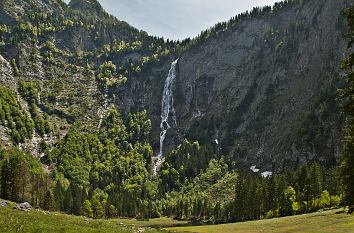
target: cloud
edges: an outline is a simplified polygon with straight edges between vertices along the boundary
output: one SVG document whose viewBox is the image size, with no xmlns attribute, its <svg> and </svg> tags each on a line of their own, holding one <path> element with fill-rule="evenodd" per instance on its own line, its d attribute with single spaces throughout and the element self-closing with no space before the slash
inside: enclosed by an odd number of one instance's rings
<svg viewBox="0 0 354 233">
<path fill-rule="evenodd" d="M 239 13 L 249 10 L 256 6 L 271 5 L 278 0 L 99 0 L 102 5 L 109 13 L 114 15 L 119 19 L 125 21 L 139 29 L 145 30 L 151 35 L 157 35 L 172 39 L 183 39 L 187 37 L 194 37 L 201 31 L 206 29 L 221 21 L 225 21 Z"/>
</svg>

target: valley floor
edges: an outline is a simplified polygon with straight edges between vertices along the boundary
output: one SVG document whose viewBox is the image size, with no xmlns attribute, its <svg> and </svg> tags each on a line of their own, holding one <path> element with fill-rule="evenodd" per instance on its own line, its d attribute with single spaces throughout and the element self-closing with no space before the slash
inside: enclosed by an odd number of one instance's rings
<svg viewBox="0 0 354 233">
<path fill-rule="evenodd" d="M 0 232 L 31 232 L 35 233 L 44 232 L 64 232 L 73 233 L 82 232 L 89 233 L 93 232 L 108 233 L 151 233 L 174 232 L 213 233 L 354 233 L 354 215 L 349 215 L 344 212 L 343 209 L 326 211 L 303 215 L 273 219 L 230 224 L 199 226 L 186 226 L 187 222 L 177 221 L 167 218 L 152 219 L 149 221 L 143 221 L 124 219 L 100 220 L 95 220 L 53 212 L 49 213 L 48 212 L 32 210 L 26 212 L 0 207 Z M 154 228 L 160 228 L 165 226 L 165 229 L 160 230 Z"/>
<path fill-rule="evenodd" d="M 46 232 L 55 233 L 55 232 L 68 233 L 111 233 L 161 233 L 162 231 L 148 227 L 144 227 L 136 225 L 127 225 L 118 220 L 94 220 L 81 217 L 62 214 L 60 213 L 39 211 L 33 210 L 25 212 L 17 210 L 13 210 L 10 208 L 6 208 L 0 207 L 0 232 L 42 233 L 48 233 Z"/>
<path fill-rule="evenodd" d="M 349 215 L 345 213 L 343 209 L 338 210 L 332 210 L 296 216 L 272 219 L 247 222 L 239 223 L 203 226 L 167 228 L 169 230 L 179 232 L 208 233 L 354 233 L 354 215 Z"/>
</svg>

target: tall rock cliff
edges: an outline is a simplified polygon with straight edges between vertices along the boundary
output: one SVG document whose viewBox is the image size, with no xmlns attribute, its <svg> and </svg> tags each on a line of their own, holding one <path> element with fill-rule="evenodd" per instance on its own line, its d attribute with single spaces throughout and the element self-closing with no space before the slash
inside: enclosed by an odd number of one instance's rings
<svg viewBox="0 0 354 233">
<path fill-rule="evenodd" d="M 334 100 L 339 82 L 339 65 L 346 47 L 344 36 L 345 28 L 341 11 L 345 6 L 345 1 L 319 0 L 321 1 L 308 1 L 304 4 L 282 10 L 271 16 L 247 20 L 236 27 L 212 38 L 198 47 L 186 52 L 180 59 L 179 68 L 177 108 L 178 117 L 191 137 L 204 137 L 205 130 L 207 137 L 219 139 L 226 155 L 250 165 L 254 164 L 264 169 L 271 169 L 271 165 L 278 166 L 283 164 L 302 162 L 314 159 L 330 162 L 339 157 L 340 131 L 341 121 Z M 207 128 L 203 130 L 202 122 L 207 122 Z"/>
<path fill-rule="evenodd" d="M 313 0 L 286 7 L 272 14 L 246 19 L 236 25 L 225 30 L 186 51 L 179 58 L 177 81 L 175 88 L 175 105 L 177 116 L 178 128 L 168 130 L 166 152 L 186 138 L 208 144 L 220 143 L 222 154 L 229 160 L 233 160 L 244 167 L 256 165 L 263 170 L 269 170 L 311 161 L 315 159 L 328 164 L 334 163 L 339 158 L 340 148 L 342 117 L 335 102 L 336 90 L 341 84 L 339 66 L 346 48 L 344 36 L 346 28 L 344 19 L 341 12 L 351 1 Z M 154 122 L 156 143 L 158 141 L 160 104 L 164 80 L 168 72 L 169 64 L 152 69 L 143 79 L 131 79 L 122 93 L 121 108 L 148 108 Z"/>
<path fill-rule="evenodd" d="M 340 151 L 341 129 L 343 119 L 335 102 L 336 89 L 342 85 L 339 64 L 343 57 L 346 47 L 345 39 L 346 23 L 340 11 L 353 2 L 349 0 L 308 0 L 285 1 L 290 4 L 278 4 L 257 14 L 243 14 L 242 19 L 230 24 L 218 24 L 212 33 L 207 31 L 198 38 L 181 42 L 166 42 L 160 38 L 152 37 L 107 14 L 96 0 L 72 0 L 68 6 L 60 0 L 18 0 L 14 1 L 4 0 L 0 6 L 0 64 L 1 82 L 7 82 L 17 91 L 17 83 L 21 81 L 36 82 L 39 87 L 39 102 L 40 114 L 54 124 L 54 133 L 59 141 L 72 126 L 77 127 L 84 132 L 98 132 L 100 118 L 106 107 L 116 104 L 124 115 L 146 109 L 153 124 L 152 140 L 156 154 L 159 150 L 161 103 L 164 85 L 172 61 L 179 57 L 176 81 L 173 87 L 173 94 L 178 126 L 168 130 L 164 150 L 165 155 L 186 138 L 217 147 L 217 151 L 229 162 L 245 168 L 256 165 L 263 171 L 274 170 L 318 159 L 326 164 L 332 164 L 338 159 Z M 106 65 L 111 65 L 112 77 L 103 77 L 99 75 Z M 112 80 L 117 77 L 127 82 L 112 86 Z M 14 61 L 11 68 L 8 61 Z M 13 76 L 13 68 L 18 69 Z"/>
</svg>

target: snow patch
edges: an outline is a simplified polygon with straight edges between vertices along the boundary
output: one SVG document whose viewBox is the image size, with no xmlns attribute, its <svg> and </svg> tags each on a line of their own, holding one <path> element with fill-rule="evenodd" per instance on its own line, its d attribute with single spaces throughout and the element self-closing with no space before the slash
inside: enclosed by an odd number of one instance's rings
<svg viewBox="0 0 354 233">
<path fill-rule="evenodd" d="M 250 168 L 254 173 L 258 173 L 260 170 L 261 169 L 257 169 L 255 165 L 253 166 L 250 167 Z"/>
<path fill-rule="evenodd" d="M 262 173 L 261 172 L 262 177 L 267 178 L 272 176 L 274 174 L 271 172 L 267 171 Z"/>
</svg>

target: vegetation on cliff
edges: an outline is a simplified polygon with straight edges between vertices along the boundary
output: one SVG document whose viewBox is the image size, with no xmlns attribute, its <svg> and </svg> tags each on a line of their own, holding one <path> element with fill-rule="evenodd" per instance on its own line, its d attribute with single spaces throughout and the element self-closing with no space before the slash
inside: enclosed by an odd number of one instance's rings
<svg viewBox="0 0 354 233">
<path fill-rule="evenodd" d="M 105 13 L 96 1 L 73 0 L 69 6 L 58 0 L 42 5 L 37 1 L 20 1 L 19 7 L 6 0 L 3 5 L 10 15 L 0 10 L 0 16 L 7 20 L 0 23 L 0 52 L 10 63 L 13 73 L 0 76 L 0 81 L 7 84 L 0 87 L 0 136 L 11 136 L 12 145 L 0 142 L 0 197 L 18 202 L 28 201 L 46 210 L 54 210 L 95 219 L 116 217 L 155 218 L 163 215 L 193 221 L 219 223 L 252 220 L 300 214 L 328 208 L 336 208 L 344 204 L 352 205 L 352 170 L 351 102 L 345 105 L 348 116 L 342 168 L 345 186 L 340 183 L 339 169 L 335 162 L 313 160 L 306 165 L 283 166 L 270 176 L 251 171 L 240 166 L 237 159 L 246 155 L 244 148 L 239 147 L 230 158 L 223 154 L 223 149 L 213 137 L 221 123 L 226 129 L 226 141 L 222 146 L 230 148 L 234 145 L 238 133 L 235 129 L 243 122 L 243 113 L 250 108 L 250 103 L 254 100 L 258 85 L 255 81 L 240 105 L 214 118 L 192 118 L 191 127 L 183 133 L 189 140 L 179 140 L 180 145 L 167 154 L 158 174 L 153 175 L 154 139 L 152 135 L 153 125 L 148 111 L 132 104 L 124 110 L 116 108 L 122 97 L 119 91 L 128 85 L 140 86 L 132 81 L 142 79 L 154 69 L 158 70 L 176 56 L 191 51 L 210 39 L 227 32 L 242 23 L 285 11 L 295 6 L 302 6 L 311 0 L 289 0 L 276 4 L 272 7 L 256 8 L 233 18 L 228 22 L 218 24 L 195 38 L 182 41 L 166 41 L 161 38 L 152 37 Z M 325 138 L 330 132 L 314 111 L 308 113 L 293 134 L 293 140 L 282 144 L 306 144 L 318 152 L 325 150 Z M 272 111 L 274 103 L 270 100 L 276 89 L 269 85 L 266 89 L 266 98 L 261 101 L 258 107 L 264 109 L 258 117 L 254 118 L 248 127 L 255 135 L 265 128 L 263 120 L 267 111 Z M 325 95 L 313 104 L 321 108 L 323 116 L 334 112 L 332 97 Z M 353 55 L 349 55 L 342 66 L 348 71 L 347 80 L 351 86 Z M 277 52 L 283 50 L 288 57 L 294 44 L 279 43 L 272 45 Z M 266 36 L 291 34 L 290 30 L 275 32 L 270 28 Z M 350 88 L 342 91 L 345 100 L 352 97 Z M 15 85 L 8 84 L 3 76 L 12 76 Z M 352 30 L 352 10 L 348 10 L 349 23 Z M 294 24 L 293 30 L 301 28 L 301 24 Z M 280 57 L 278 62 L 283 62 L 287 57 Z M 30 146 L 38 147 L 32 150 Z"/>
</svg>

